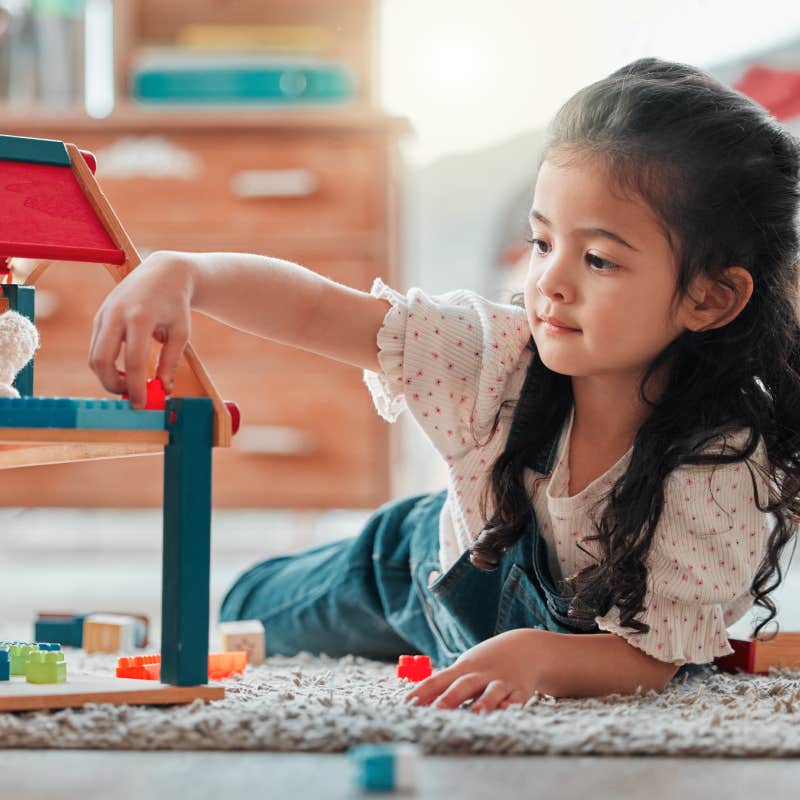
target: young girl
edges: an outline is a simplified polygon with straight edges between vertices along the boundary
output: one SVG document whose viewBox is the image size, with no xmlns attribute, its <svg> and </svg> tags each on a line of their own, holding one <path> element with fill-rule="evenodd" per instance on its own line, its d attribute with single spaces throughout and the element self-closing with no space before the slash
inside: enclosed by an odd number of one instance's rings
<svg viewBox="0 0 800 800">
<path fill-rule="evenodd" d="M 541 157 L 531 211 L 531 257 L 522 303 L 496 304 L 464 289 L 433 297 L 416 288 L 403 295 L 376 279 L 370 294 L 339 285 L 293 263 L 254 255 L 157 252 L 111 292 L 97 314 L 89 362 L 107 388 L 143 406 L 146 356 L 152 336 L 163 343 L 157 374 L 169 385 L 195 309 L 243 330 L 360 366 L 379 413 L 390 422 L 407 408 L 450 466 L 447 490 L 389 502 L 375 512 L 357 537 L 258 564 L 237 579 L 222 603 L 221 619 L 258 618 L 265 623 L 270 653 L 321 652 L 391 659 L 417 650 L 443 668 L 409 692 L 408 699 L 449 709 L 471 701 L 473 711 L 526 702 L 536 692 L 575 697 L 664 688 L 676 672 L 732 652 L 725 630 L 756 602 L 770 612 L 756 632 L 777 614 L 768 595 L 782 580 L 779 556 L 794 533 L 800 507 L 800 327 L 797 322 L 799 143 L 761 108 L 694 67 L 644 58 L 579 91 L 557 112 Z M 127 380 L 115 370 L 124 340 Z"/>
</svg>

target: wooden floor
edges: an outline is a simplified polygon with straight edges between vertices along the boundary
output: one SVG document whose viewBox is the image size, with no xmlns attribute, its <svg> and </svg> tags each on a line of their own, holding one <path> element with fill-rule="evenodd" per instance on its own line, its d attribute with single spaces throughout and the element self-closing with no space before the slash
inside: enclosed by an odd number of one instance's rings
<svg viewBox="0 0 800 800">
<path fill-rule="evenodd" d="M 11 751 L 2 755 L 3 788 L 9 797 L 96 800 L 139 800 L 143 797 L 242 800 L 257 797 L 279 800 L 286 797 L 317 800 L 396 796 L 360 793 L 355 787 L 350 764 L 344 755 L 257 753 L 205 753 L 82 751 Z M 544 757 L 470 757 L 423 757 L 417 764 L 415 793 L 414 800 L 438 800 L 456 795 L 460 800 L 484 800 L 488 797 L 553 800 L 693 800 L 752 800 L 768 792 L 770 800 L 795 800 L 800 782 L 800 761 L 650 758 Z"/>
<path fill-rule="evenodd" d="M 0 550 L 3 560 L 3 597 L 0 639 L 30 637 L 34 610 L 43 608 L 110 609 L 150 613 L 156 634 L 160 603 L 160 517 L 156 512 L 44 510 L 14 511 L 0 508 Z M 233 798 L 246 797 L 350 798 L 362 796 L 353 787 L 350 765 L 343 754 L 213 753 L 54 751 L 0 751 L 3 790 L 10 796 L 106 800 L 112 780 L 114 800 L 138 799 L 157 788 L 157 797 Z M 600 800 L 688 798 L 750 800 L 768 791 L 770 799 L 795 798 L 800 780 L 800 759 L 763 761 L 742 759 L 535 757 L 428 757 L 419 761 L 417 798 L 443 798 L 455 792 L 463 800 L 481 799 L 501 791 L 504 797 L 574 798 Z M 213 614 L 230 580 L 259 558 L 290 552 L 356 533 L 369 513 L 340 511 L 321 514 L 277 512 L 214 512 L 211 595 Z M 800 630 L 800 570 L 795 563 L 774 596 L 783 630 Z M 747 632 L 748 616 L 729 633 Z"/>
</svg>

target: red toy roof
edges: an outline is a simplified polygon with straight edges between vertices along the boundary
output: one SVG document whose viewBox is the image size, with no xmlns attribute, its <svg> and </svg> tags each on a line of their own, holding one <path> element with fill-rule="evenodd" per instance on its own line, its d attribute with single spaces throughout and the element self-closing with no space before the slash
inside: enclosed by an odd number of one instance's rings
<svg viewBox="0 0 800 800">
<path fill-rule="evenodd" d="M 0 159 L 0 257 L 17 257 L 119 264 L 126 260 L 123 251 L 116 247 L 68 166 Z"/>
</svg>

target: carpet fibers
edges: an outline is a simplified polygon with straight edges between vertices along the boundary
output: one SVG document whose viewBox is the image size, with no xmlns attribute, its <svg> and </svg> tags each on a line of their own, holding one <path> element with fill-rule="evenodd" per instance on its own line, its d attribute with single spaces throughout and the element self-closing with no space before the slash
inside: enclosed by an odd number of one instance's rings
<svg viewBox="0 0 800 800">
<path fill-rule="evenodd" d="M 157 707 L 90 705 L 77 709 L 0 714 L 0 747 L 165 750 L 259 750 L 337 752 L 358 743 L 400 741 L 416 742 L 423 752 L 441 754 L 511 754 L 650 755 L 782 757 L 800 756 L 800 671 L 772 670 L 769 676 L 729 675 L 712 668 L 674 681 L 663 691 L 578 700 L 536 696 L 524 706 L 485 714 L 471 713 L 466 706 L 453 712 L 402 704 L 409 685 L 394 678 L 394 665 L 352 657 L 333 659 L 303 654 L 295 657 L 273 657 L 257 668 L 248 668 L 244 676 L 225 680 L 226 699 L 206 704 L 198 701 L 186 706 Z M 113 657 L 66 650 L 71 674 L 109 674 L 117 660 Z"/>
</svg>

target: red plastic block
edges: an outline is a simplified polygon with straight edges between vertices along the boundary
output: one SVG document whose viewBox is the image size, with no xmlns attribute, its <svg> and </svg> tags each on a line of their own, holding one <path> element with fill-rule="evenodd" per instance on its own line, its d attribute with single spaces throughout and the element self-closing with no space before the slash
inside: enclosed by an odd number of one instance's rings
<svg viewBox="0 0 800 800">
<path fill-rule="evenodd" d="M 239 429 L 241 420 L 241 413 L 237 404 L 233 401 L 224 401 L 224 404 L 231 416 L 231 431 L 232 435 L 235 435 Z"/>
<path fill-rule="evenodd" d="M 128 678 L 148 680 L 160 680 L 160 673 L 161 655 L 159 654 L 141 656 L 125 657 L 119 658 L 116 670 L 116 677 L 121 678 Z"/>
<path fill-rule="evenodd" d="M 228 677 L 233 674 L 242 674 L 247 664 L 247 651 L 230 651 L 232 652 L 210 653 L 208 659 L 208 677 L 212 680 L 218 680 L 222 678 Z"/>
<path fill-rule="evenodd" d="M 398 660 L 397 671 L 397 677 L 401 679 L 406 679 L 414 682 L 418 682 L 428 677 L 432 674 L 432 670 L 430 658 L 424 655 L 401 655 Z"/>
<path fill-rule="evenodd" d="M 145 410 L 165 410 L 166 398 L 166 391 L 160 378 L 157 377 L 152 379 L 148 379 L 146 383 L 146 401 Z M 121 399 L 129 399 L 128 393 L 122 393 Z"/>
</svg>

